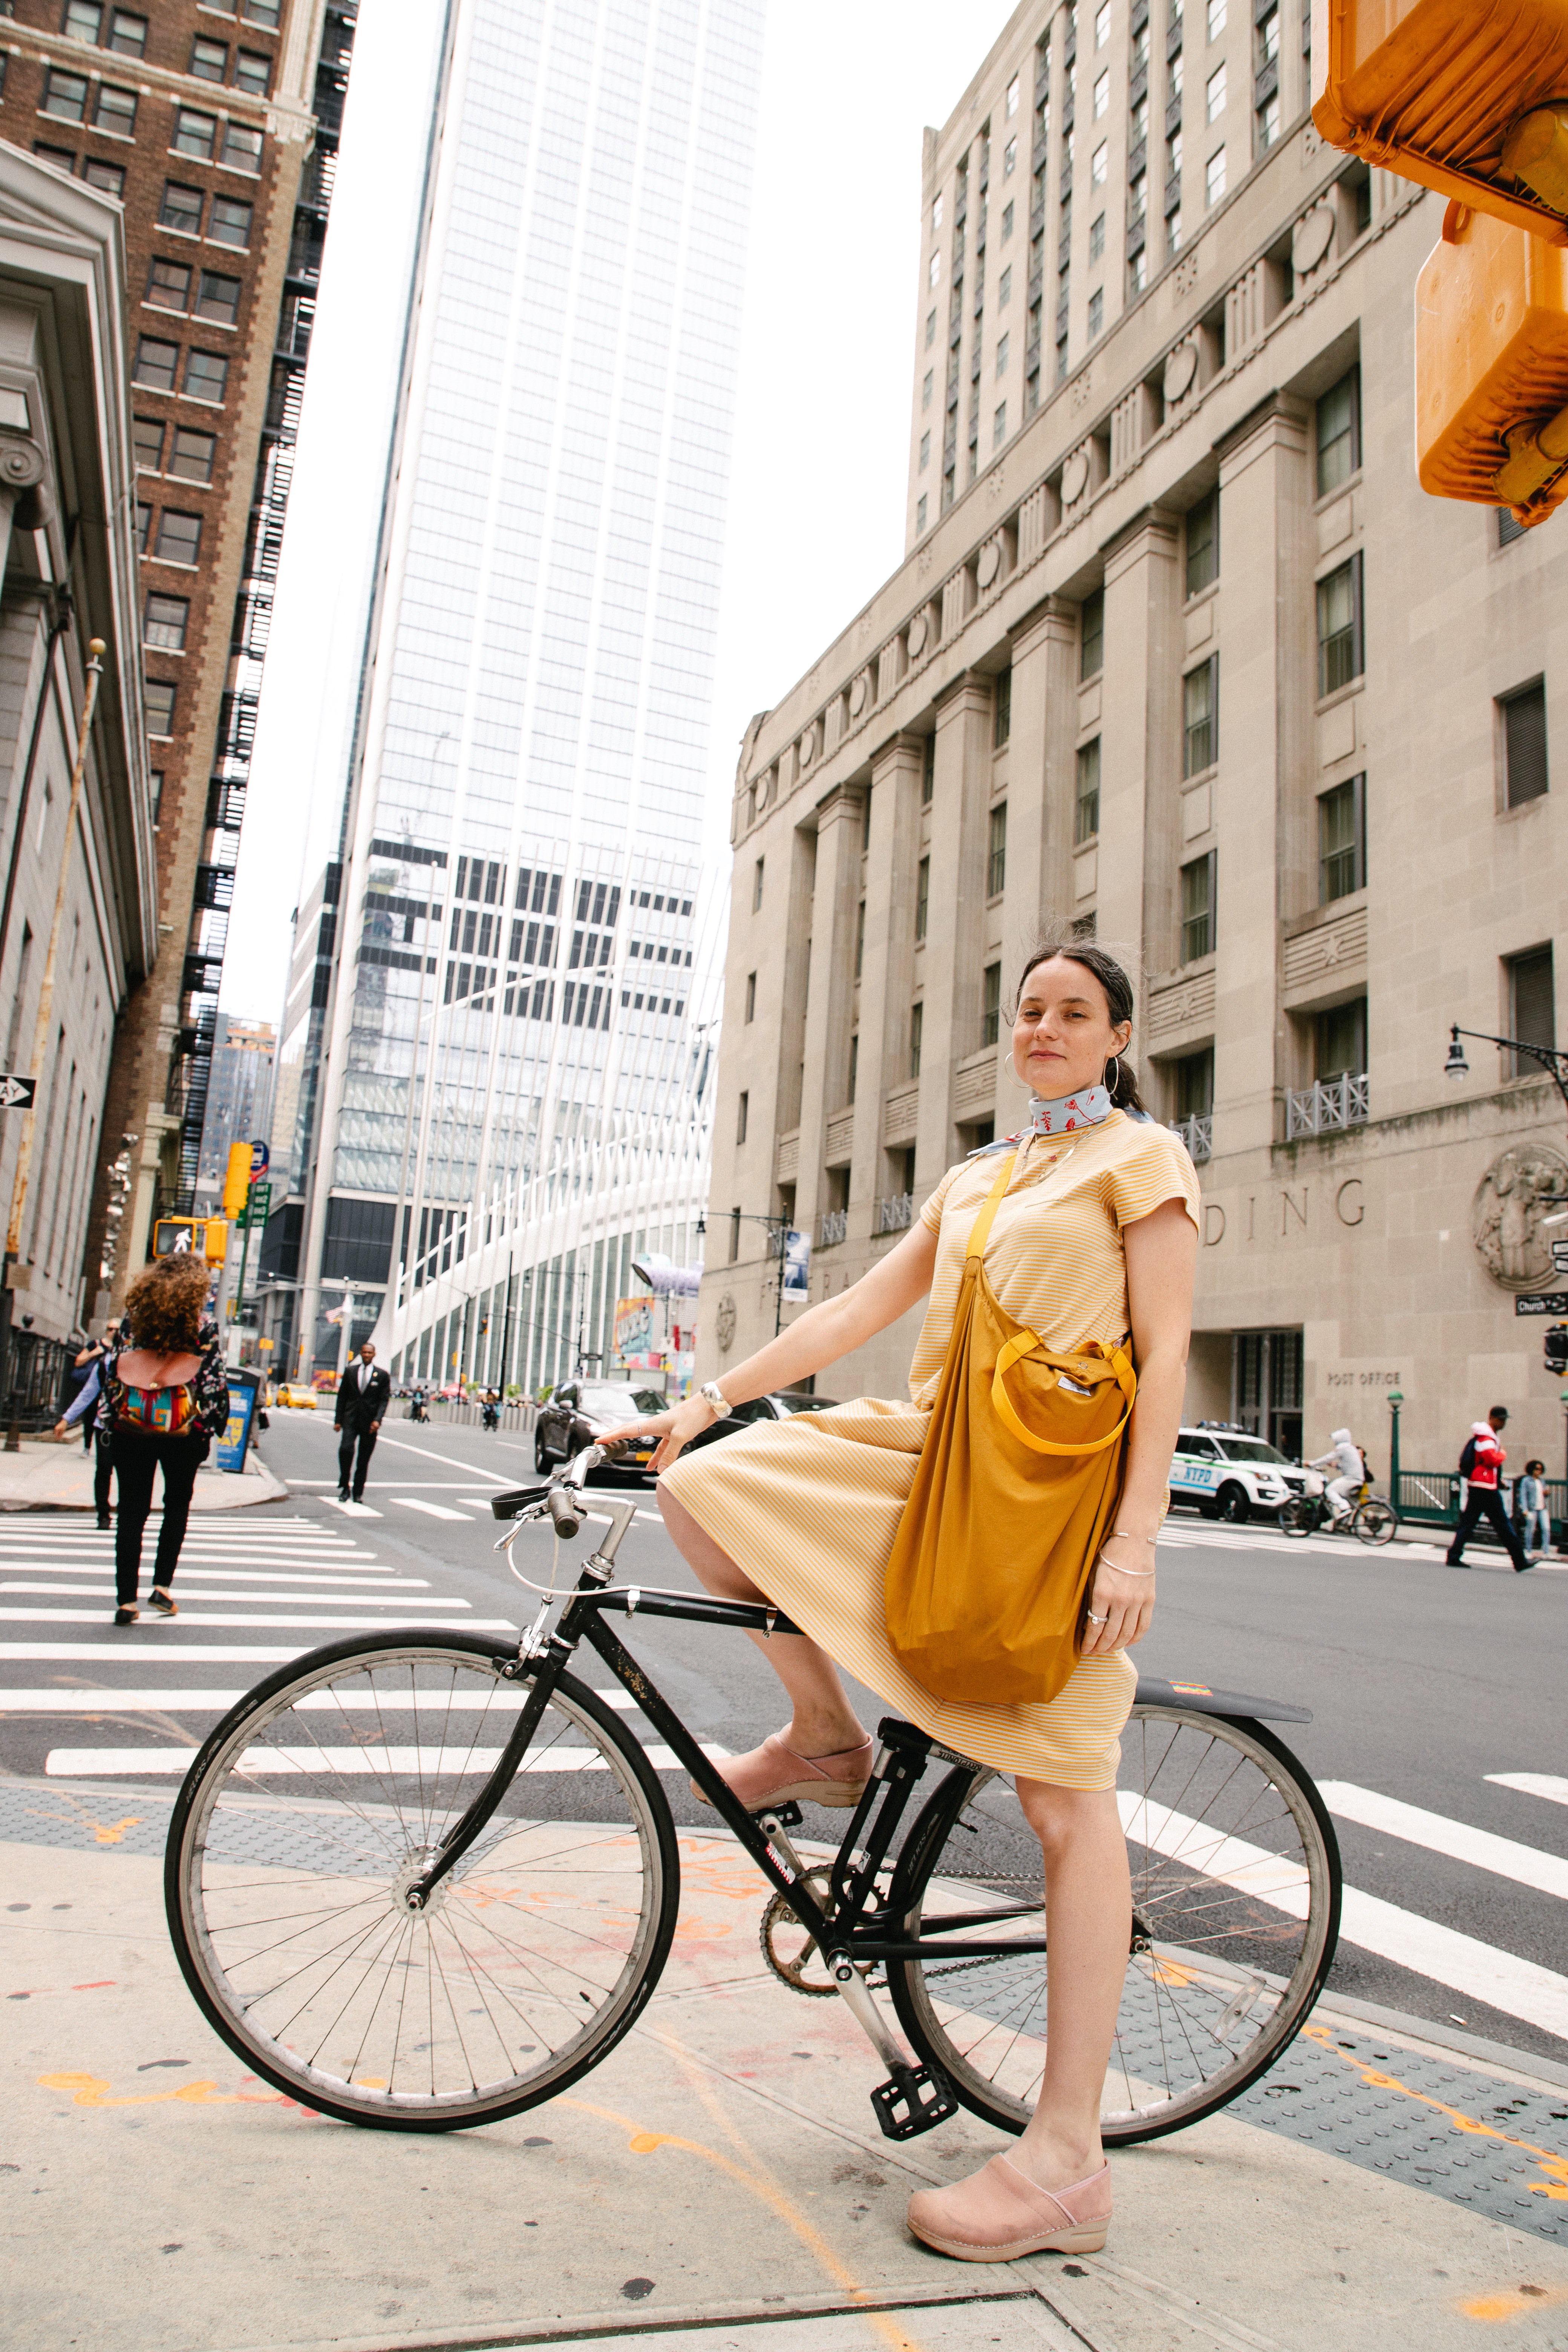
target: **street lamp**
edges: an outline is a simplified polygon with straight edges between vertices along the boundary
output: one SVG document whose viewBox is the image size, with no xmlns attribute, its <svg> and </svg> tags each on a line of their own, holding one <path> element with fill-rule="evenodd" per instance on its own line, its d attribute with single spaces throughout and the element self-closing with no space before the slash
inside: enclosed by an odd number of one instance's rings
<svg viewBox="0 0 1568 2352">
<path fill-rule="evenodd" d="M 1401 1410 L 1404 1400 L 1402 1391 L 1396 1387 L 1388 1391 L 1386 1399 L 1391 1413 L 1391 1497 L 1396 1517 L 1399 1512 L 1401 1465 L 1400 1443 Z"/>
<path fill-rule="evenodd" d="M 1445 1076 L 1456 1082 L 1462 1082 L 1469 1076 L 1469 1066 L 1459 1040 L 1463 1037 L 1492 1044 L 1515 1054 L 1528 1055 L 1539 1065 L 1554 1084 L 1568 1112 L 1568 1054 L 1521 1039 L 1468 1031 L 1458 1024 L 1451 1024 L 1449 1047 L 1444 1068 Z"/>
<path fill-rule="evenodd" d="M 763 1215 L 737 1211 L 729 1212 L 731 1221 L 736 1223 L 752 1222 L 763 1223 L 769 1230 L 770 1239 L 778 1260 L 775 1307 L 775 1339 L 782 1331 L 782 1304 L 785 1254 L 785 1238 L 791 1228 L 790 1220 L 779 1214 Z M 707 1228 L 705 1213 L 698 1219 L 695 1230 L 699 1237 L 705 1236 Z"/>
</svg>

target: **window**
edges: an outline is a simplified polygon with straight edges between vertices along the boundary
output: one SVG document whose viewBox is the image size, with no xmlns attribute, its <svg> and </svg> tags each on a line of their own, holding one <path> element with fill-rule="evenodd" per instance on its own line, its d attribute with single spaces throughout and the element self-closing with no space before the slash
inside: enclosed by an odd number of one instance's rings
<svg viewBox="0 0 1568 2352">
<path fill-rule="evenodd" d="M 1538 682 L 1501 699 L 1505 774 L 1505 806 L 1518 807 L 1544 794 L 1548 789 L 1545 693 L 1543 682 Z"/>
<path fill-rule="evenodd" d="M 1100 73 L 1095 79 L 1092 91 L 1092 119 L 1100 121 L 1109 111 L 1109 70 Z"/>
<path fill-rule="evenodd" d="M 188 310 L 192 272 L 188 266 L 154 256 L 150 267 L 145 299 L 150 306 L 182 313 Z"/>
<path fill-rule="evenodd" d="M 237 322 L 241 289 L 241 280 L 228 276 L 205 271 L 201 275 L 195 314 L 205 320 L 231 326 Z"/>
<path fill-rule="evenodd" d="M 1356 776 L 1318 796 L 1319 837 L 1320 903 L 1326 905 L 1363 887 L 1366 880 L 1364 821 L 1364 776 Z"/>
<path fill-rule="evenodd" d="M 1189 511 L 1186 522 L 1186 593 L 1189 599 L 1210 586 L 1218 575 L 1219 562 L 1218 538 L 1218 491 L 1213 492 Z"/>
<path fill-rule="evenodd" d="M 998 961 L 984 968 L 983 978 L 982 1032 L 982 1046 L 995 1046 L 999 1040 L 1001 992 L 1001 967 Z"/>
<path fill-rule="evenodd" d="M 757 974 L 753 971 L 746 976 L 744 1022 L 749 1024 L 753 1022 L 755 1014 Z"/>
<path fill-rule="evenodd" d="M 1004 269 L 998 283 L 997 304 L 999 310 L 1005 308 L 1009 304 L 1012 287 L 1012 269 L 1010 266 Z"/>
<path fill-rule="evenodd" d="M 1555 1047 L 1553 953 L 1550 944 L 1508 960 L 1510 1034 L 1521 1041 L 1549 1048 Z M 1524 1055 L 1511 1055 L 1513 1076 L 1538 1076 L 1542 1066 Z"/>
<path fill-rule="evenodd" d="M 1104 46 L 1109 38 L 1110 26 L 1110 0 L 1101 0 L 1101 4 L 1097 10 L 1095 19 L 1095 47 L 1097 50 Z"/>
<path fill-rule="evenodd" d="M 1101 589 L 1084 598 L 1080 609 L 1080 682 L 1098 675 L 1103 667 L 1104 614 L 1104 594 Z"/>
<path fill-rule="evenodd" d="M 183 386 L 184 393 L 188 397 L 216 404 L 221 403 L 224 397 L 229 363 L 226 358 L 219 355 L 193 350 L 187 356 Z"/>
<path fill-rule="evenodd" d="M 262 158 L 263 136 L 260 131 L 251 129 L 231 121 L 225 125 L 220 161 L 227 169 L 259 174 Z"/>
<path fill-rule="evenodd" d="M 1172 1075 L 1176 1117 L 1181 1120 L 1211 1115 L 1213 1108 L 1214 1071 L 1214 1052 L 1212 1046 L 1183 1057 L 1174 1064 Z"/>
<path fill-rule="evenodd" d="M 1213 74 L 1209 77 L 1205 85 L 1205 121 L 1211 124 L 1225 111 L 1226 97 L 1226 66 L 1222 62 Z"/>
<path fill-rule="evenodd" d="M 143 688 L 149 736 L 165 739 L 173 734 L 176 688 L 174 683 L 148 678 Z"/>
<path fill-rule="evenodd" d="M 199 189 L 174 183 L 166 183 L 158 217 L 161 226 L 184 234 L 199 236 L 202 225 L 203 194 Z"/>
<path fill-rule="evenodd" d="M 1005 746 L 1010 739 L 1011 720 L 1011 695 L 1013 674 L 1010 667 L 997 675 L 994 700 L 994 750 L 999 750 Z"/>
<path fill-rule="evenodd" d="M 861 978 L 863 973 L 866 920 L 866 900 L 858 901 L 854 952 L 854 977 L 858 980 Z"/>
<path fill-rule="evenodd" d="M 1003 178 L 1012 176 L 1016 168 L 1017 152 L 1017 143 L 1016 138 L 1007 142 L 1004 151 L 1003 166 Z"/>
<path fill-rule="evenodd" d="M 1005 332 L 999 337 L 996 348 L 994 370 L 995 376 L 1000 379 L 1006 372 L 1010 352 L 1010 336 Z"/>
<path fill-rule="evenodd" d="M 125 177 L 124 167 L 88 156 L 83 164 L 82 178 L 88 184 L 122 201 Z"/>
<path fill-rule="evenodd" d="M 1318 1014 L 1315 1025 L 1315 1076 L 1320 1082 L 1328 1083 L 1346 1076 L 1360 1076 L 1367 1071 L 1367 1002 L 1363 996 Z"/>
<path fill-rule="evenodd" d="M 1090 186 L 1099 186 L 1105 184 L 1108 173 L 1108 149 L 1105 142 L 1101 142 L 1094 151 L 1091 158 Z"/>
<path fill-rule="evenodd" d="M 1255 43 L 1258 70 L 1278 61 L 1279 53 L 1279 13 L 1278 5 L 1271 5 L 1255 26 Z"/>
<path fill-rule="evenodd" d="M 1005 890 L 1006 863 L 1007 806 L 1005 801 L 991 811 L 989 824 L 987 874 L 987 894 L 991 898 L 999 896 Z"/>
<path fill-rule="evenodd" d="M 98 89 L 93 114 L 93 121 L 96 128 L 110 134 L 127 138 L 133 137 L 138 102 L 136 91 L 104 83 Z"/>
<path fill-rule="evenodd" d="M 929 410 L 932 396 L 934 383 L 934 371 L 927 371 L 923 381 L 921 394 L 921 410 Z"/>
<path fill-rule="evenodd" d="M 182 107 L 177 109 L 173 145 L 175 152 L 209 161 L 213 158 L 217 126 L 216 117 Z"/>
<path fill-rule="evenodd" d="M 1268 99 L 1256 113 L 1257 145 L 1260 153 L 1266 152 L 1278 141 L 1280 126 L 1280 101 L 1277 93 Z"/>
<path fill-rule="evenodd" d="M 912 1080 L 920 1078 L 923 1032 L 923 1002 L 918 1002 L 911 1006 L 910 1034 L 910 1076 Z"/>
<path fill-rule="evenodd" d="M 208 233 L 211 240 L 238 249 L 247 248 L 251 239 L 252 206 L 246 201 L 216 195 L 213 199 Z"/>
<path fill-rule="evenodd" d="M 741 1232 L 742 1213 L 738 1206 L 731 1210 L 730 1221 L 729 1262 L 732 1265 L 738 1261 L 742 1236 Z"/>
<path fill-rule="evenodd" d="M 1184 677 L 1184 778 L 1189 778 L 1214 765 L 1217 760 L 1217 684 L 1218 658 L 1216 654 Z"/>
<path fill-rule="evenodd" d="M 100 37 L 103 11 L 99 0 L 68 0 L 61 30 L 66 37 L 97 44 Z"/>
<path fill-rule="evenodd" d="M 1166 226 L 1167 256 L 1172 257 L 1181 250 L 1183 239 L 1183 222 L 1180 208 L 1167 217 Z"/>
<path fill-rule="evenodd" d="M 1144 219 L 1147 208 L 1147 173 L 1140 173 L 1130 184 L 1128 205 L 1129 223 L 1134 224 Z"/>
<path fill-rule="evenodd" d="M 135 509 L 135 528 L 137 552 L 142 555 L 146 553 L 153 510 L 149 503 L 138 501 Z"/>
<path fill-rule="evenodd" d="M 929 465 L 931 444 L 931 432 L 929 427 L 922 435 L 920 445 L 918 471 L 925 471 Z"/>
<path fill-rule="evenodd" d="M 276 31 L 279 27 L 280 16 L 280 0 L 241 0 L 240 14 L 242 21 L 258 26 L 263 29 Z"/>
<path fill-rule="evenodd" d="M 270 60 L 265 54 L 249 52 L 240 49 L 237 55 L 234 80 L 236 89 L 247 95 L 265 98 L 268 93 L 270 79 Z"/>
<path fill-rule="evenodd" d="M 148 23 L 146 17 L 116 7 L 112 12 L 110 31 L 108 47 L 116 53 L 140 58 L 145 54 Z"/>
<path fill-rule="evenodd" d="M 926 324 L 925 345 L 929 350 L 934 341 L 936 330 L 936 312 L 934 309 L 928 315 Z"/>
<path fill-rule="evenodd" d="M 137 469 L 156 473 L 161 470 L 164 433 L 164 425 L 156 420 L 136 417 L 133 421 L 133 442 Z"/>
<path fill-rule="evenodd" d="M 940 280 L 941 271 L 941 251 L 935 251 L 931 256 L 928 271 L 928 283 L 932 288 L 936 287 Z"/>
<path fill-rule="evenodd" d="M 160 518 L 154 551 L 158 561 L 194 566 L 198 559 L 202 530 L 202 518 L 197 515 L 179 513 L 165 509 Z"/>
<path fill-rule="evenodd" d="M 1015 74 L 1007 86 L 1005 96 L 1005 114 L 1007 119 L 1011 119 L 1016 113 L 1019 102 L 1020 86 L 1020 78 Z"/>
<path fill-rule="evenodd" d="M 931 229 L 933 235 L 942 228 L 944 214 L 944 199 L 942 194 L 939 193 L 933 201 L 931 212 Z"/>
<path fill-rule="evenodd" d="M 85 76 L 49 68 L 46 74 L 44 96 L 40 112 L 57 119 L 80 123 L 85 121 L 88 81 Z"/>
<path fill-rule="evenodd" d="M 68 175 L 74 173 L 76 163 L 76 152 L 40 142 L 34 142 L 32 150 L 36 157 L 46 162 Z M 1515 525 L 1515 536 L 1519 528 Z"/>
<path fill-rule="evenodd" d="M 736 1139 L 737 1146 L 746 1142 L 749 1118 L 749 1092 L 743 1091 L 739 1095 Z"/>
<path fill-rule="evenodd" d="M 1001 239 L 1003 243 L 1009 241 L 1014 232 L 1015 214 L 1015 204 L 1010 200 L 1004 209 L 1002 216 Z M 1010 286 L 1010 271 L 1007 278 Z"/>
<path fill-rule="evenodd" d="M 994 415 L 993 444 L 994 449 L 999 447 L 1006 437 L 1007 404 L 1004 402 L 997 405 Z"/>
<path fill-rule="evenodd" d="M 191 77 L 221 85 L 226 80 L 228 52 L 226 45 L 204 37 L 195 39 L 188 70 Z"/>
<path fill-rule="evenodd" d="M 1181 961 L 1184 964 L 1213 952 L 1215 942 L 1215 852 L 1212 852 L 1181 867 Z"/>
<path fill-rule="evenodd" d="M 212 479 L 216 442 L 216 436 L 176 426 L 172 436 L 168 469 L 171 476 L 205 485 Z"/>
<path fill-rule="evenodd" d="M 1339 488 L 1359 468 L 1361 463 L 1360 438 L 1359 371 L 1353 368 L 1317 402 L 1317 494 L 1321 499 Z"/>
<path fill-rule="evenodd" d="M 928 855 L 920 860 L 917 870 L 917 894 L 916 898 L 914 934 L 917 943 L 926 940 L 929 919 L 930 880 L 931 860 Z"/>
<path fill-rule="evenodd" d="M 1226 0 L 1207 0 L 1207 38 L 1212 43 L 1226 26 Z"/>
<path fill-rule="evenodd" d="M 1319 697 L 1330 695 L 1363 675 L 1364 667 L 1362 583 L 1362 556 L 1358 553 L 1316 584 L 1319 654 Z"/>
<path fill-rule="evenodd" d="M 927 525 L 928 496 L 922 495 L 918 503 L 916 519 L 917 535 L 924 534 Z"/>
<path fill-rule="evenodd" d="M 1088 310 L 1088 333 L 1089 341 L 1095 340 L 1103 330 L 1104 306 L 1103 289 L 1096 289 L 1090 294 Z"/>
<path fill-rule="evenodd" d="M 1075 846 L 1097 837 L 1099 832 L 1101 743 L 1098 738 L 1078 749 L 1076 765 Z"/>
<path fill-rule="evenodd" d="M 760 857 L 755 861 L 753 878 L 752 912 L 759 911 L 763 904 L 764 882 L 764 859 Z"/>
<path fill-rule="evenodd" d="M 160 829 L 161 809 L 164 781 L 164 771 L 152 771 L 150 776 L 152 815 L 153 829 L 156 834 Z"/>
<path fill-rule="evenodd" d="M 858 1087 L 858 1034 L 851 1034 L 849 1041 L 846 1100 L 852 1106 L 856 1102 Z"/>
<path fill-rule="evenodd" d="M 1097 261 L 1103 255 L 1106 236 L 1106 215 L 1102 211 L 1090 225 L 1088 257 L 1090 263 Z"/>
<path fill-rule="evenodd" d="M 1211 208 L 1223 198 L 1226 192 L 1226 152 L 1223 147 L 1210 157 L 1205 167 L 1205 206 Z"/>
<path fill-rule="evenodd" d="M 165 651 L 183 652 L 185 646 L 190 608 L 188 599 L 150 593 L 145 600 L 143 642 L 148 646 Z"/>
<path fill-rule="evenodd" d="M 138 344 L 133 380 L 138 385 L 169 394 L 174 391 L 179 345 L 142 336 Z"/>
</svg>

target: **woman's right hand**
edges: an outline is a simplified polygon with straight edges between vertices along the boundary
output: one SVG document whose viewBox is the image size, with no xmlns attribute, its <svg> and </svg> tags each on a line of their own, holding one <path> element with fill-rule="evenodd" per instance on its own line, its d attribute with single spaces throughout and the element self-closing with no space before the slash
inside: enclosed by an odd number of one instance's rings
<svg viewBox="0 0 1568 2352">
<path fill-rule="evenodd" d="M 712 1424 L 717 1416 L 707 1401 L 698 1392 L 664 1413 L 626 1424 L 617 1424 L 612 1435 L 619 1441 L 640 1435 L 655 1435 L 662 1440 L 648 1466 L 656 1475 L 673 1465 L 685 1447 Z"/>
</svg>

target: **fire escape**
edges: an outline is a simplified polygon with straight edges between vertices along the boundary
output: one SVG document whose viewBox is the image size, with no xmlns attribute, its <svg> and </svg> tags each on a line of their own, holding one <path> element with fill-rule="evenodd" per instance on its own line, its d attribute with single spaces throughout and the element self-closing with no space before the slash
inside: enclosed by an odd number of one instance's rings
<svg viewBox="0 0 1568 2352">
<path fill-rule="evenodd" d="M 166 1106 L 180 1120 L 177 1213 L 192 1213 L 209 1088 L 224 956 L 255 733 L 321 263 L 341 133 L 359 0 L 329 0 L 312 100 L 317 126 L 313 148 L 302 173 L 273 353 L 268 403 L 232 631 L 227 689 L 223 698 L 205 813 L 205 826 L 183 971 L 180 1024 Z"/>
</svg>

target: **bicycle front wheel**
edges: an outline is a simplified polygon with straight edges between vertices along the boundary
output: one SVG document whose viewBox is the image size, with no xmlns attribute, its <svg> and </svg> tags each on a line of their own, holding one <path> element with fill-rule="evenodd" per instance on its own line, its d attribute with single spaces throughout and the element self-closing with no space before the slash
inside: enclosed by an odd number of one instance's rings
<svg viewBox="0 0 1568 2352">
<path fill-rule="evenodd" d="M 1352 1519 L 1352 1531 L 1360 1540 L 1370 1545 L 1382 1546 L 1392 1540 L 1396 1530 L 1396 1515 L 1390 1504 L 1375 1496 L 1357 1507 Z"/>
<path fill-rule="evenodd" d="M 598 2062 L 626 2032 L 656 1985 L 673 1938 L 679 1870 L 671 1814 L 657 1776 L 629 1728 L 582 1681 L 564 1675 L 546 1706 L 518 1775 L 482 1834 L 416 1914 L 402 1900 L 492 1770 L 528 1689 L 503 1675 L 516 1650 L 476 1636 L 434 1630 L 345 1640 L 295 1660 L 254 1689 L 211 1734 L 189 1771 L 173 1815 L 165 1860 L 165 1904 L 174 1945 L 189 1988 L 213 2027 L 257 2074 L 313 2110 L 383 2129 L 442 2130 L 497 2120 L 552 2096 Z"/>
<path fill-rule="evenodd" d="M 1158 2137 L 1227 2105 L 1279 2059 L 1310 2012 L 1334 1954 L 1342 1879 L 1333 1827 L 1316 1790 L 1290 1753 L 1263 1726 L 1161 1705 L 1137 1705 L 1124 1736 L 1118 1799 L 1131 1863 L 1133 1906 L 1131 1955 L 1102 2105 L 1101 2135 L 1109 2145 Z M 990 1948 L 971 1958 L 950 1954 L 889 1963 L 889 1987 L 906 2033 L 971 2111 L 1011 2132 L 1022 2131 L 1041 2095 L 1048 2012 L 1048 1954 L 1005 1948 L 1046 1937 L 1041 1853 L 1009 1781 L 984 1770 L 951 1772 L 915 1823 L 895 1894 L 907 1936 Z"/>
</svg>

